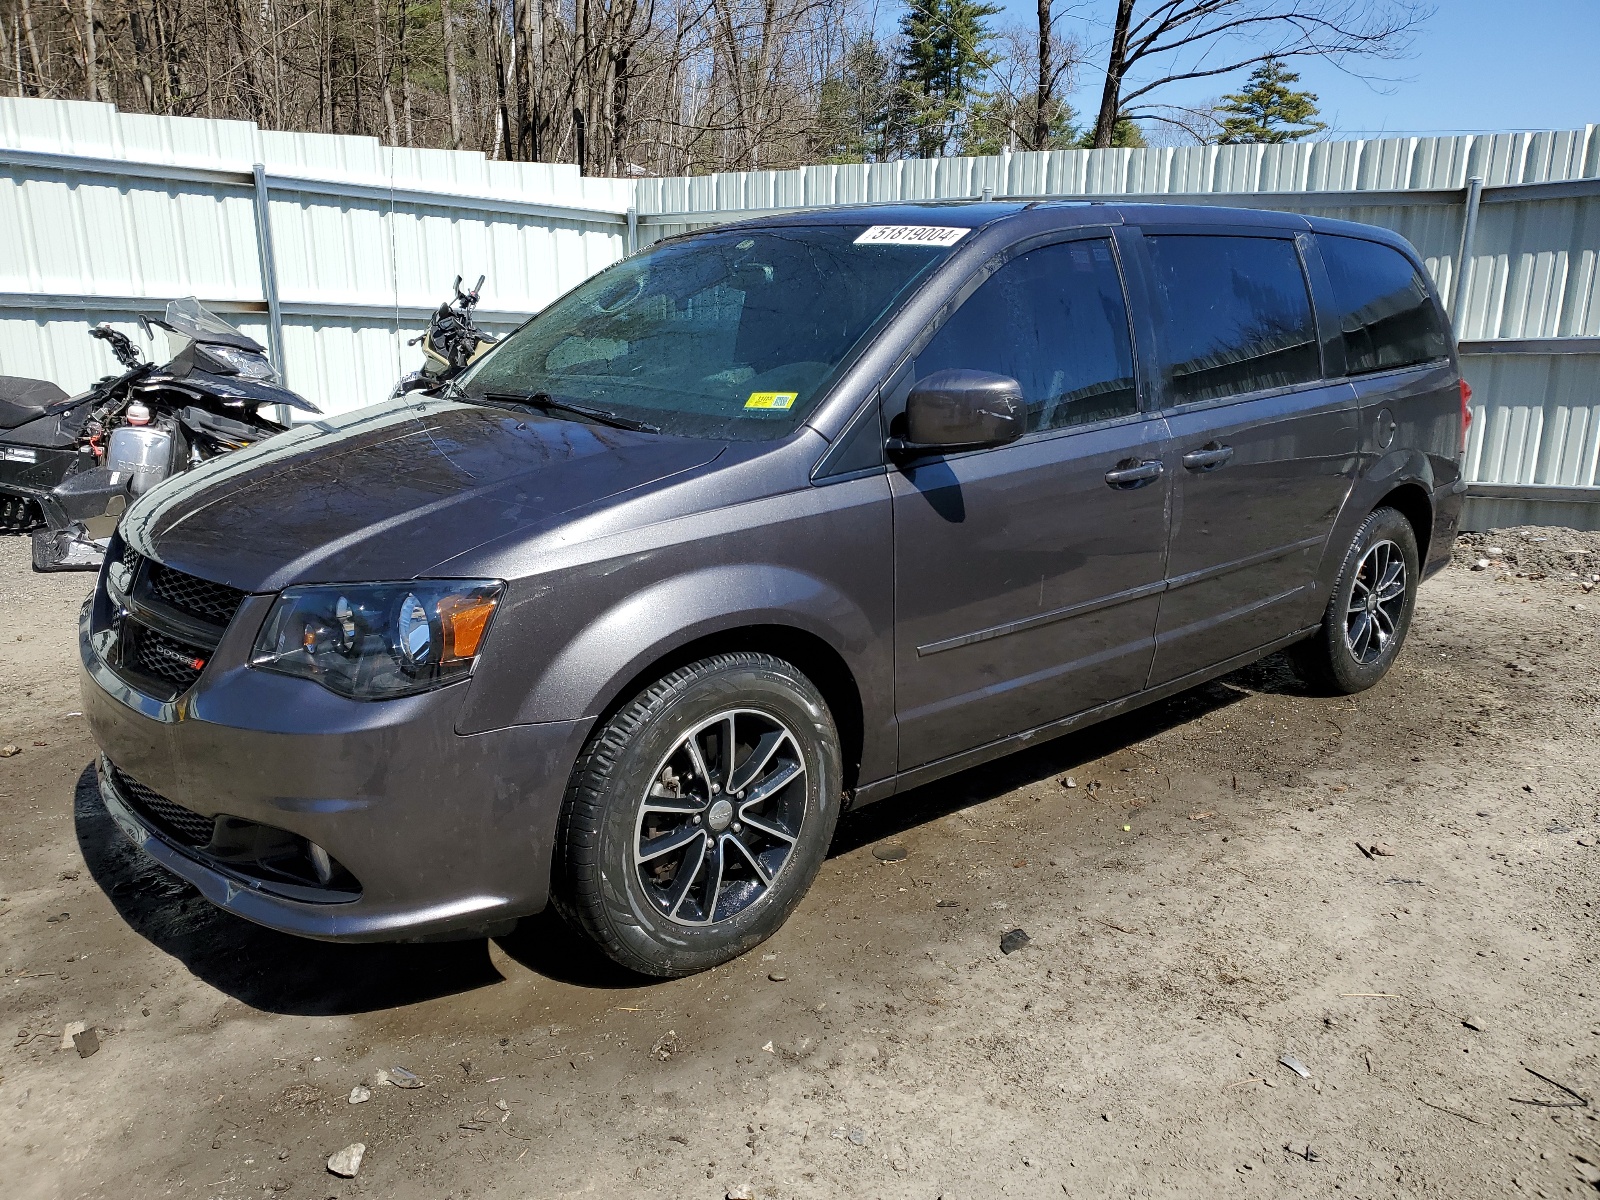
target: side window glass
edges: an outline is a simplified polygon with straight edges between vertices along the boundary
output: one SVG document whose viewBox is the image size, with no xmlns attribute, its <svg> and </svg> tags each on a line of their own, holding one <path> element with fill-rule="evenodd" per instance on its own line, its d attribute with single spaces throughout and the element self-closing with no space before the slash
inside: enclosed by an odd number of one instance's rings
<svg viewBox="0 0 1600 1200">
<path fill-rule="evenodd" d="M 1167 404 L 1178 405 L 1315 381 L 1321 377 L 1320 355 L 1307 284 L 1293 241 L 1245 236 L 1157 235 L 1146 236 L 1164 318 Z"/>
<path fill-rule="evenodd" d="M 1013 259 L 982 284 L 943 325 L 916 360 L 915 375 L 919 378 L 943 369 L 973 369 L 1006 375 L 1018 380 L 1028 407 L 1028 431 L 1063 428 L 1135 413 L 1137 409 L 1132 350 L 1121 280 L 1108 239 L 1087 239 L 1043 247 Z"/>
<path fill-rule="evenodd" d="M 1343 236 L 1319 235 L 1318 240 L 1329 275 L 1345 348 L 1348 374 L 1357 375 L 1435 360 L 1449 354 L 1449 338 L 1426 281 L 1407 257 L 1387 245 Z"/>
</svg>

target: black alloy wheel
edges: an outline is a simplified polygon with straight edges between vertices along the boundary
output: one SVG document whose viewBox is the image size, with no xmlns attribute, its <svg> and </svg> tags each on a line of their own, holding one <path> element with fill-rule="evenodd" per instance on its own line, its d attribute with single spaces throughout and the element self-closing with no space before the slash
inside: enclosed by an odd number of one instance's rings
<svg viewBox="0 0 1600 1200">
<path fill-rule="evenodd" d="M 592 734 L 569 783 L 558 840 L 555 902 L 564 915 L 615 961 L 642 974 L 669 977 L 696 972 L 729 960 L 763 941 L 784 923 L 819 871 L 838 817 L 842 783 L 837 733 L 826 704 L 814 685 L 795 666 L 767 654 L 741 652 L 716 655 L 671 672 L 627 702 Z"/>
<path fill-rule="evenodd" d="M 1409 577 L 1402 551 L 1392 540 L 1376 541 L 1365 550 L 1356 569 L 1345 617 L 1345 648 L 1359 665 L 1367 666 L 1380 661 L 1396 634 L 1408 601 Z"/>
<path fill-rule="evenodd" d="M 725 920 L 758 900 L 777 884 L 803 831 L 806 817 L 806 766 L 796 735 L 777 716 L 749 709 L 731 709 L 698 724 L 664 758 L 639 805 L 634 857 L 640 886 L 663 915 L 681 925 L 708 925 Z"/>
<path fill-rule="evenodd" d="M 1357 531 L 1345 555 L 1320 626 L 1312 636 L 1292 648 L 1291 656 L 1303 677 L 1316 689 L 1333 694 L 1352 694 L 1373 686 L 1388 671 L 1402 646 L 1414 612 L 1420 573 L 1416 535 L 1408 519 L 1396 509 L 1383 507 L 1369 515 Z"/>
</svg>

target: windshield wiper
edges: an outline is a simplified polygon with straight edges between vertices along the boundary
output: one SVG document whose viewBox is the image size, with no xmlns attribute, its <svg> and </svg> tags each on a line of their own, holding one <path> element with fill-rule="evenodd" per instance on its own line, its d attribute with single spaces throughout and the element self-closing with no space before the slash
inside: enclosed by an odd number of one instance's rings
<svg viewBox="0 0 1600 1200">
<path fill-rule="evenodd" d="M 507 403 L 539 410 L 569 413 L 608 426 L 632 431 L 659 434 L 661 429 L 654 425 L 622 416 L 604 409 L 594 408 L 558 399 L 545 392 L 537 392 L 525 395 L 490 392 L 483 394 L 483 398 L 493 403 Z M 471 399 L 471 395 L 462 395 L 462 399 Z"/>
</svg>

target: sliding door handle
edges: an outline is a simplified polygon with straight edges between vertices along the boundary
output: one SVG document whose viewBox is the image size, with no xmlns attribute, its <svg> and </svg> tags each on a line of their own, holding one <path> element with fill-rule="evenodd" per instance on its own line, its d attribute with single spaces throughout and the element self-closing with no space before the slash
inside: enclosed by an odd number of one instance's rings
<svg viewBox="0 0 1600 1200">
<path fill-rule="evenodd" d="M 1135 460 L 1129 459 L 1119 463 L 1117 467 L 1107 472 L 1104 477 L 1107 484 L 1121 490 L 1129 490 L 1143 486 L 1161 477 L 1164 472 L 1163 463 L 1158 460 Z"/>
<path fill-rule="evenodd" d="M 1185 468 L 1191 471 L 1201 472 L 1214 470 L 1225 465 L 1234 455 L 1233 447 L 1213 442 L 1199 449 L 1187 453 L 1182 456 L 1182 463 Z"/>
</svg>

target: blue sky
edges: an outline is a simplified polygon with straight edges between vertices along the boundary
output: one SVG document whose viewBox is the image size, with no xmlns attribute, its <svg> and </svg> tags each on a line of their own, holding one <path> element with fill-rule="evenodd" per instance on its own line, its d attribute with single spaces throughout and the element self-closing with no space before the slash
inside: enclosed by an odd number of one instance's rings
<svg viewBox="0 0 1600 1200">
<path fill-rule="evenodd" d="M 1388 78 L 1370 83 L 1315 59 L 1298 60 L 1302 87 L 1318 94 L 1323 115 L 1337 135 L 1574 128 L 1600 120 L 1600 0 L 1434 0 L 1437 11 L 1416 36 L 1410 58 L 1352 67 Z M 1099 103 L 1105 31 L 1116 0 L 1055 0 L 1064 17 L 1057 26 L 1091 45 L 1090 56 L 1070 101 L 1090 118 Z M 1157 95 L 1164 101 L 1197 104 L 1236 89 L 1243 77 L 1219 78 L 1172 85 Z M 994 23 L 1032 25 L 1036 20 L 1035 0 L 1002 0 L 1007 10 Z"/>
</svg>

